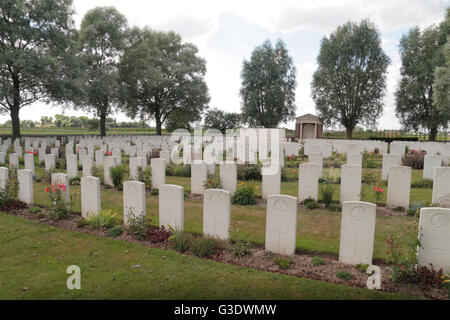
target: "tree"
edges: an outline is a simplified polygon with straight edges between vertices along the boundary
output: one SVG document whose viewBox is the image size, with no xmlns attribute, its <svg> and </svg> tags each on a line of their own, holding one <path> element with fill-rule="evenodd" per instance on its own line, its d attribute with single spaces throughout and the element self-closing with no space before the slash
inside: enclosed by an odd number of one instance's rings
<svg viewBox="0 0 450 320">
<path fill-rule="evenodd" d="M 10 114 L 12 123 L 12 139 L 20 137 L 20 122 L 19 113 L 22 108 L 30 105 L 39 100 L 44 102 L 57 101 L 66 101 L 67 97 L 73 95 L 77 96 L 80 92 L 74 93 L 76 81 L 75 70 L 77 66 L 74 59 L 74 52 L 76 48 L 73 40 L 76 34 L 71 17 L 73 13 L 71 6 L 73 0 L 2 0 L 0 8 L 0 112 Z"/>
<path fill-rule="evenodd" d="M 226 129 L 237 129 L 242 123 L 241 115 L 238 113 L 227 113 L 221 110 L 217 109 L 211 109 L 205 114 L 204 125 L 206 129 L 219 129 L 222 133 L 226 133 Z"/>
<path fill-rule="evenodd" d="M 343 125 L 346 129 L 347 138 L 351 139 L 353 130 L 358 124 L 370 126 L 375 124 L 377 120 L 381 115 L 383 110 L 382 100 L 386 86 L 386 71 L 391 61 L 382 49 L 380 36 L 374 25 L 369 20 L 363 20 L 358 24 L 350 22 L 340 26 L 328 37 L 322 38 L 320 51 L 317 58 L 318 68 L 313 76 L 312 87 L 312 97 L 315 102 L 317 111 L 325 126 Z"/>
<path fill-rule="evenodd" d="M 85 64 L 87 71 L 87 78 L 84 84 L 85 96 L 82 107 L 90 112 L 94 112 L 100 119 L 100 132 L 101 136 L 106 136 L 106 118 L 118 104 L 120 93 L 120 87 L 118 71 L 118 62 L 126 44 L 127 26 L 127 19 L 113 7 L 97 7 L 87 12 L 82 21 L 80 30 L 79 41 L 82 52 L 82 58 Z"/>
<path fill-rule="evenodd" d="M 181 108 L 180 110 L 176 110 L 170 114 L 166 120 L 165 129 L 170 132 L 172 132 L 178 129 L 185 129 L 191 132 L 194 130 L 195 125 L 201 121 L 202 117 L 202 112 L 205 110 L 194 109 L 193 112 L 184 112 Z"/>
<path fill-rule="evenodd" d="M 433 106 L 440 111 L 443 115 L 447 122 L 450 120 L 450 35 L 448 35 L 448 30 L 450 30 L 450 7 L 447 10 L 446 22 L 447 34 L 447 42 L 444 48 L 445 64 L 442 66 L 436 68 L 434 73 L 435 79 L 433 86 Z M 448 127 L 448 124 L 443 126 Z"/>
<path fill-rule="evenodd" d="M 442 110 L 437 107 L 433 100 L 433 90 L 434 76 L 436 67 L 442 67 L 445 65 L 444 48 L 450 30 L 443 21 L 440 25 L 433 25 L 421 31 L 418 27 L 413 28 L 405 35 L 400 39 L 400 53 L 402 64 L 400 72 L 401 78 L 395 94 L 396 100 L 396 114 L 405 130 L 413 130 L 417 132 L 421 129 L 427 129 L 429 133 L 429 140 L 434 141 L 436 137 L 439 127 L 448 125 L 448 115 L 446 116 Z"/>
<path fill-rule="evenodd" d="M 162 125 L 173 113 L 184 113 L 189 116 L 200 114 L 206 109 L 209 101 L 208 89 L 204 79 L 206 68 L 205 60 L 197 56 L 198 50 L 192 43 L 182 43 L 181 37 L 173 32 L 166 33 L 143 29 L 142 31 L 133 30 L 134 39 L 133 44 L 126 49 L 120 65 L 120 75 L 124 89 L 124 111 L 132 118 L 138 117 L 145 121 L 155 119 L 157 134 L 161 135 Z"/>
<path fill-rule="evenodd" d="M 251 56 L 250 61 L 244 60 L 241 75 L 242 82 L 240 92 L 242 100 L 242 120 L 250 125 L 255 127 L 276 128 L 280 123 L 295 119 L 296 110 L 295 101 L 296 72 L 293 60 L 289 55 L 283 40 L 278 40 L 273 48 L 271 41 L 267 40 L 260 46 L 255 48 Z"/>
</svg>

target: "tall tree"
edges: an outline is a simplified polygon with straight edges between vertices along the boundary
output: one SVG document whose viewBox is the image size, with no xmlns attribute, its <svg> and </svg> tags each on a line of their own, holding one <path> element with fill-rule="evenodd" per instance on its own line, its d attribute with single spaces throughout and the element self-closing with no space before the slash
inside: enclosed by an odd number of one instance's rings
<svg viewBox="0 0 450 320">
<path fill-rule="evenodd" d="M 79 41 L 82 52 L 82 58 L 87 69 L 87 76 L 84 87 L 85 93 L 85 98 L 81 107 L 96 114 L 100 120 L 100 132 L 101 136 L 106 136 L 106 118 L 118 104 L 120 93 L 120 87 L 118 69 L 118 63 L 126 44 L 127 26 L 127 19 L 113 7 L 97 7 L 87 12 L 82 21 L 80 30 Z"/>
<path fill-rule="evenodd" d="M 204 59 L 197 56 L 198 50 L 192 43 L 182 43 L 181 37 L 173 32 L 164 33 L 145 29 L 139 32 L 133 31 L 133 44 L 126 49 L 120 65 L 120 75 L 124 89 L 124 111 L 132 118 L 139 117 L 145 120 L 154 119 L 156 123 L 157 135 L 161 134 L 162 124 L 173 114 L 181 112 L 192 115 L 201 114 L 207 107 L 209 100 L 208 90 L 204 78 L 206 71 L 206 64 Z"/>
<path fill-rule="evenodd" d="M 0 113 L 10 113 L 12 124 L 12 135 L 13 139 L 20 137 L 20 124 L 19 113 L 23 107 L 31 105 L 39 100 L 44 102 L 57 101 L 65 101 L 75 87 L 74 74 L 74 53 L 76 49 L 73 39 L 76 35 L 72 18 L 72 0 L 2 0 L 0 8 Z"/>
<path fill-rule="evenodd" d="M 250 61 L 244 60 L 241 75 L 242 82 L 240 92 L 242 100 L 242 120 L 250 125 L 255 127 L 276 128 L 280 123 L 295 119 L 296 110 L 295 101 L 296 72 L 293 60 L 289 55 L 283 40 L 278 40 L 274 47 L 268 39 L 260 46 L 256 47 L 251 56 Z"/>
<path fill-rule="evenodd" d="M 374 25 L 369 20 L 363 20 L 359 24 L 350 22 L 340 26 L 328 37 L 322 38 L 320 52 L 317 58 L 318 70 L 313 74 L 312 89 L 312 97 L 315 102 L 318 113 L 325 126 L 343 125 L 346 129 L 347 138 L 351 139 L 353 130 L 358 124 L 367 125 L 374 125 L 381 114 L 383 109 L 382 100 L 386 84 L 386 73 L 390 60 L 381 47 L 381 38 Z"/>
<path fill-rule="evenodd" d="M 237 113 L 228 113 L 221 110 L 215 108 L 208 111 L 205 115 L 204 124 L 205 128 L 210 129 L 219 129 L 222 133 L 226 133 L 226 129 L 237 129 L 241 125 L 242 121 L 241 115 Z"/>
<path fill-rule="evenodd" d="M 445 65 L 444 48 L 450 28 L 446 26 L 445 21 L 438 25 L 433 25 L 421 31 L 418 27 L 413 28 L 405 35 L 400 39 L 400 52 L 402 64 L 401 69 L 401 78 L 395 94 L 396 98 L 396 114 L 400 121 L 404 129 L 418 131 L 423 128 L 429 130 L 429 140 L 435 141 L 439 127 L 443 126 L 446 127 L 449 119 L 441 109 L 437 107 L 433 100 L 433 92 L 434 74 L 436 67 L 441 67 Z"/>
<path fill-rule="evenodd" d="M 433 86 L 433 101 L 434 107 L 438 109 L 443 115 L 444 119 L 447 119 L 447 123 L 446 127 L 448 127 L 448 121 L 450 121 L 450 35 L 447 34 L 447 42 L 444 48 L 445 64 L 441 67 L 437 67 L 434 74 L 435 76 L 435 80 Z M 446 24 L 447 32 L 450 30 L 450 8 L 447 9 Z"/>
</svg>

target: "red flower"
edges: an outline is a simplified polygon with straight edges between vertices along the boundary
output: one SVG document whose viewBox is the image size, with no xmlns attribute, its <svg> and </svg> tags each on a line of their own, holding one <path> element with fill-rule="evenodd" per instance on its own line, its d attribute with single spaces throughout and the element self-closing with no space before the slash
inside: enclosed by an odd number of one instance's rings
<svg viewBox="0 0 450 320">
<path fill-rule="evenodd" d="M 44 190 L 47 192 L 49 192 L 49 188 L 48 187 Z"/>
</svg>

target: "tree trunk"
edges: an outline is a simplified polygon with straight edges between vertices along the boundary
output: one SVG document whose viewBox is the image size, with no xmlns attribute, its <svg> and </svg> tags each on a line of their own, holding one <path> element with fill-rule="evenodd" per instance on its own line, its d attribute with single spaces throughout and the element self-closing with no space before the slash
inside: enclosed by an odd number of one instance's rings
<svg viewBox="0 0 450 320">
<path fill-rule="evenodd" d="M 20 138 L 20 130 L 19 107 L 13 106 L 13 107 L 10 113 L 12 124 L 12 142 L 13 140 L 13 143 L 16 138 Z"/>
<path fill-rule="evenodd" d="M 104 109 L 101 110 L 100 119 L 100 133 L 101 137 L 107 136 L 106 135 L 106 110 Z"/>
<path fill-rule="evenodd" d="M 436 141 L 436 138 L 438 130 L 437 127 L 434 127 L 430 129 L 429 137 L 429 141 Z"/>
<path fill-rule="evenodd" d="M 347 139 L 352 139 L 352 130 L 353 132 L 352 128 L 348 127 L 346 127 L 346 133 Z"/>
<path fill-rule="evenodd" d="M 155 117 L 156 125 L 156 132 L 158 136 L 162 135 L 162 124 L 161 119 L 157 116 Z"/>
</svg>

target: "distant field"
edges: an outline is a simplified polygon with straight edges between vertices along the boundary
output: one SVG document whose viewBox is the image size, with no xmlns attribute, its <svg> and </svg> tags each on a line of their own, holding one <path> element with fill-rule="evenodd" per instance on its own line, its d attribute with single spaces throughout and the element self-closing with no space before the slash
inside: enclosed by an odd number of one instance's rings
<svg viewBox="0 0 450 320">
<path fill-rule="evenodd" d="M 21 135 L 99 135 L 99 130 L 92 131 L 85 128 L 78 128 L 65 127 L 61 128 L 21 128 Z M 107 131 L 107 134 L 140 135 L 138 134 L 146 135 L 151 134 L 156 135 L 156 128 L 112 128 Z M 11 135 L 11 128 L 0 128 L 0 135 Z M 168 134 L 164 129 L 162 134 Z"/>
</svg>

